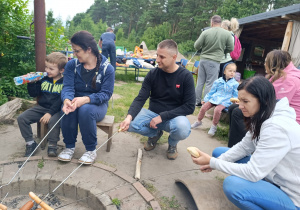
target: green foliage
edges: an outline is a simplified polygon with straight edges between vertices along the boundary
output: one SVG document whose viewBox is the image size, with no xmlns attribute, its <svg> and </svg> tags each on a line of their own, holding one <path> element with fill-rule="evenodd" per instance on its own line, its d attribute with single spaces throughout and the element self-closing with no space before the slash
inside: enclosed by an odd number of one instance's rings
<svg viewBox="0 0 300 210">
<path fill-rule="evenodd" d="M 179 52 L 184 53 L 188 52 L 192 52 L 195 51 L 194 45 L 194 41 L 190 40 L 186 40 L 188 41 L 183 42 L 179 44 L 178 43 L 178 48 Z"/>
<path fill-rule="evenodd" d="M 43 158 L 39 160 L 38 164 L 38 168 L 41 169 L 44 167 L 44 159 Z"/>
<path fill-rule="evenodd" d="M 164 196 L 160 198 L 162 199 L 161 200 L 160 204 L 162 208 L 162 209 L 166 210 L 170 209 L 177 210 L 182 209 L 182 208 L 179 202 L 177 201 L 179 200 L 176 200 L 175 196 L 172 196 L 171 198 Z"/>
<path fill-rule="evenodd" d="M 114 198 L 113 200 L 112 198 L 112 203 L 118 207 L 120 207 L 121 203 L 121 202 L 118 198 Z"/>
</svg>

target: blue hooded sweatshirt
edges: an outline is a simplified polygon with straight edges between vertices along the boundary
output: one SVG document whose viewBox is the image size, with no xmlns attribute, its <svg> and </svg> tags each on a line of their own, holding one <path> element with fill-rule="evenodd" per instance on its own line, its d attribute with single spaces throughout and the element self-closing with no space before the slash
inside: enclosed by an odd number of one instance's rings
<svg viewBox="0 0 300 210">
<path fill-rule="evenodd" d="M 113 93 L 114 87 L 115 73 L 114 68 L 110 65 L 108 61 L 105 57 L 101 55 L 102 59 L 99 69 L 97 73 L 96 82 L 96 90 L 92 86 L 92 79 L 87 83 L 82 79 L 81 74 L 81 63 L 77 59 L 73 59 L 68 62 L 65 67 L 64 74 L 64 79 L 63 81 L 64 85 L 61 94 L 61 98 L 63 102 L 66 99 L 72 100 L 76 97 L 89 96 L 91 104 L 99 105 L 104 103 L 108 103 L 109 100 Z"/>
</svg>

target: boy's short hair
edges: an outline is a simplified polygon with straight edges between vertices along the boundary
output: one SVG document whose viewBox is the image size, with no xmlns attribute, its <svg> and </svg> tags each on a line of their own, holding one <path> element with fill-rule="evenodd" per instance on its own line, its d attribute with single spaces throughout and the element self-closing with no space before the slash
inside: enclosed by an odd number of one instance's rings
<svg viewBox="0 0 300 210">
<path fill-rule="evenodd" d="M 170 39 L 166 39 L 168 40 L 164 40 L 158 44 L 157 48 L 164 49 L 168 49 L 175 53 L 177 56 L 178 52 L 178 49 L 177 44 L 174 40 Z"/>
<path fill-rule="evenodd" d="M 64 68 L 65 66 L 68 61 L 68 59 L 63 53 L 59 52 L 54 52 L 46 56 L 46 62 L 52 63 L 53 64 L 57 64 L 59 70 L 65 69 Z"/>
</svg>

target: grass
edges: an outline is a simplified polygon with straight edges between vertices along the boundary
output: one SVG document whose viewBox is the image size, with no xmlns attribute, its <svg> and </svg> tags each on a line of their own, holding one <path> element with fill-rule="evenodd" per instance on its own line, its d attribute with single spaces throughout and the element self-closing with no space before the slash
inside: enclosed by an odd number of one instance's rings
<svg viewBox="0 0 300 210">
<path fill-rule="evenodd" d="M 39 160 L 38 164 L 38 168 L 41 169 L 44 167 L 44 159 L 43 158 Z"/>
</svg>

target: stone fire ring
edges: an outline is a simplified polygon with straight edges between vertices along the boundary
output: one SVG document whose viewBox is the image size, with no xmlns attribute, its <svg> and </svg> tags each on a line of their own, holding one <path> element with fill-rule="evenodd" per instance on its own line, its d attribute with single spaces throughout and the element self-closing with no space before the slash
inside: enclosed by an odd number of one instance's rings
<svg viewBox="0 0 300 210">
<path fill-rule="evenodd" d="M 147 189 L 138 181 L 115 168 L 99 163 L 95 163 L 91 166 L 82 166 L 65 182 L 53 194 L 76 200 L 82 199 L 81 203 L 88 206 L 92 209 L 98 210 L 103 209 L 116 209 L 116 206 L 112 203 L 112 199 L 116 198 L 120 200 L 122 209 L 146 209 L 150 206 L 155 210 L 161 209 L 158 203 Z M 43 194 L 45 195 L 55 189 L 78 165 L 78 160 L 74 159 L 70 162 L 66 163 L 60 162 L 55 158 L 36 156 L 32 156 L 25 166 L 9 185 L 1 188 L 0 193 L 1 200 L 9 191 L 9 196 L 27 195 L 31 191 L 37 194 Z M 0 185 L 8 183 L 27 158 L 18 158 L 13 161 L 4 161 L 0 162 Z"/>
</svg>

